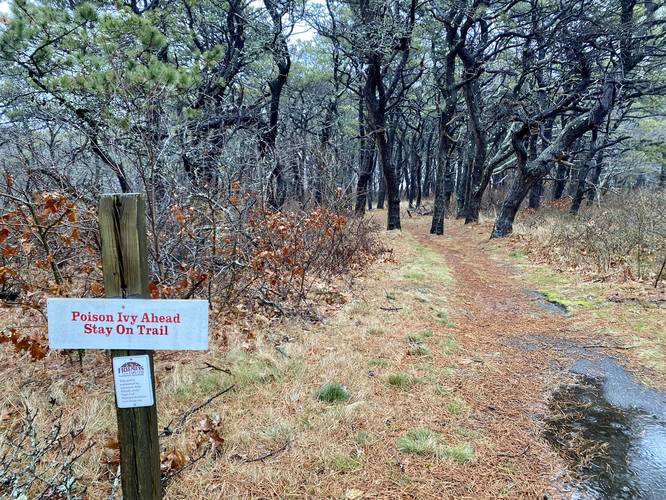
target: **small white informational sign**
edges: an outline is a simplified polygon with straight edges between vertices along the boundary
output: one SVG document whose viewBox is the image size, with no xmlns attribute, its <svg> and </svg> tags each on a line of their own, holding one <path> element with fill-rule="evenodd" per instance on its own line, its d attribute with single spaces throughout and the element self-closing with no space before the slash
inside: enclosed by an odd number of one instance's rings
<svg viewBox="0 0 666 500">
<path fill-rule="evenodd" d="M 138 355 L 136 356 L 122 356 L 113 358 L 113 370 L 116 399 L 117 408 L 125 408 L 148 407 L 154 405 L 154 400 L 149 357 L 148 355 Z"/>
<path fill-rule="evenodd" d="M 119 349 L 142 350 L 208 350 L 208 301 L 204 300 L 97 299 L 77 298 L 50 298 L 47 303 L 49 348 L 54 349 Z"/>
</svg>

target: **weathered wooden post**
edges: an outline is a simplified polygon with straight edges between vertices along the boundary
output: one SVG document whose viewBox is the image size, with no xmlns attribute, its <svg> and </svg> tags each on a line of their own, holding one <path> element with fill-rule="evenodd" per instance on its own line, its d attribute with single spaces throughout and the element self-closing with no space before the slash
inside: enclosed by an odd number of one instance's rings
<svg viewBox="0 0 666 500">
<path fill-rule="evenodd" d="M 107 297 L 128 299 L 149 297 L 145 226 L 145 201 L 141 194 L 114 194 L 101 196 L 98 218 L 101 242 L 104 285 Z M 130 408 L 117 408 L 118 439 L 120 454 L 122 491 L 124 500 L 149 500 L 161 498 L 160 466 L 156 403 L 149 406 Z M 152 351 L 134 350 L 112 350 L 112 357 L 142 355 L 149 355 L 151 386 L 155 402 L 154 375 Z"/>
<path fill-rule="evenodd" d="M 146 249 L 144 197 L 138 194 L 115 194 L 103 196 L 100 201 L 98 219 L 101 237 L 103 276 L 107 298 L 82 298 L 54 297 L 47 300 L 49 346 L 53 349 L 111 349 L 116 401 L 122 489 L 124 500 L 152 500 L 161 498 L 160 468 L 153 358 L 151 353 L 156 349 L 179 350 L 208 350 L 208 302 L 204 300 L 183 299 L 149 300 Z"/>
</svg>

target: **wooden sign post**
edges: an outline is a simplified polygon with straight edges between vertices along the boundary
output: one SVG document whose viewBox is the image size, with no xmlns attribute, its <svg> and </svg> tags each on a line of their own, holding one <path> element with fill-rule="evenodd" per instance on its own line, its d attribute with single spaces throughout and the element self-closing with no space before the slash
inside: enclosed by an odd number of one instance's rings
<svg viewBox="0 0 666 500">
<path fill-rule="evenodd" d="M 152 500 L 161 498 L 160 459 L 154 377 L 153 349 L 185 350 L 206 350 L 208 346 L 208 302 L 204 300 L 149 300 L 146 248 L 144 197 L 139 194 L 114 194 L 101 197 L 99 208 L 99 223 L 104 284 L 107 298 L 103 299 L 77 298 L 49 298 L 47 303 L 49 346 L 53 349 L 111 349 L 116 401 L 122 489 L 124 500 Z"/>
<path fill-rule="evenodd" d="M 145 204 L 142 194 L 115 194 L 101 197 L 98 218 L 101 242 L 104 285 L 107 297 L 128 299 L 149 297 L 145 226 Z M 158 438 L 157 409 L 154 404 L 146 407 L 117 408 L 117 418 L 123 498 L 127 500 L 159 499 L 162 495 L 160 475 L 160 452 Z M 112 357 L 139 355 L 148 355 L 150 367 L 150 381 L 155 401 L 153 357 L 151 351 L 112 350 Z"/>
</svg>

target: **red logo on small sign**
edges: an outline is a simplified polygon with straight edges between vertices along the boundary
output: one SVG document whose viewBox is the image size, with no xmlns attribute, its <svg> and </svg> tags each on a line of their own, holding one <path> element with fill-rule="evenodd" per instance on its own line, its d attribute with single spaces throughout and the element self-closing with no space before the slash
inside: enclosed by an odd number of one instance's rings
<svg viewBox="0 0 666 500">
<path fill-rule="evenodd" d="M 134 361 L 130 361 L 125 363 L 118 368 L 118 374 L 123 375 L 127 374 L 130 375 L 143 375 L 144 369 L 142 365 Z"/>
</svg>

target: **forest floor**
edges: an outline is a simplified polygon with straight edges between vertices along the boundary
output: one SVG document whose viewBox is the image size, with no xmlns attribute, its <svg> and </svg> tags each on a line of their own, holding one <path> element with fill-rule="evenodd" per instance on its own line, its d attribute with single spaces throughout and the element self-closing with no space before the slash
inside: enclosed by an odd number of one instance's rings
<svg viewBox="0 0 666 500">
<path fill-rule="evenodd" d="M 356 284 L 345 304 L 322 324 L 304 329 L 300 323 L 286 326 L 285 342 L 274 367 L 280 374 L 267 383 L 240 390 L 215 406 L 227 424 L 226 451 L 221 459 L 196 465 L 168 488 L 170 498 L 184 498 L 196 491 L 198 496 L 372 498 L 432 498 L 567 497 L 574 481 L 564 460 L 544 438 L 544 421 L 550 413 L 549 400 L 555 388 L 572 380 L 567 368 L 578 358 L 617 357 L 638 379 L 663 388 L 666 377 L 663 361 L 665 335 L 663 309 L 647 301 L 608 301 L 608 297 L 635 298 L 638 289 L 610 284 L 582 283 L 576 276 L 557 273 L 546 266 L 533 264 L 510 241 L 490 242 L 488 225 L 468 226 L 448 220 L 445 237 L 429 236 L 429 217 L 405 219 L 402 232 L 385 233 L 382 237 L 393 257 L 373 267 Z M 317 400 L 314 394 L 324 384 L 342 384 L 351 394 L 350 400 L 328 403 Z M 549 300 L 567 305 L 566 315 L 552 310 L 551 303 L 531 294 L 538 290 Z"/>
<path fill-rule="evenodd" d="M 348 292 L 337 295 L 325 321 L 315 324 L 295 319 L 276 324 L 269 322 L 261 332 L 229 324 L 223 336 L 211 331 L 211 350 L 206 353 L 156 353 L 155 362 L 159 427 L 176 431 L 161 438 L 164 471 L 174 474 L 167 484 L 165 498 L 430 498 L 567 497 L 575 479 L 569 471 L 566 454 L 558 453 L 543 436 L 552 411 L 552 391 L 574 379 L 568 370 L 575 360 L 614 357 L 638 380 L 656 388 L 666 388 L 666 319 L 663 313 L 663 291 L 650 295 L 641 286 L 589 282 L 530 261 L 514 240 L 488 241 L 488 225 L 467 226 L 447 219 L 444 237 L 428 235 L 430 217 L 405 218 L 402 232 L 381 233 L 382 241 L 393 251 L 354 281 Z M 19 399 L 40 410 L 42 416 L 60 412 L 86 426 L 86 436 L 109 447 L 95 447 L 76 468 L 91 498 L 108 498 L 118 463 L 113 462 L 115 425 L 108 358 L 86 358 L 83 372 L 52 362 L 45 368 L 34 362 L 17 371 L 9 353 L 2 353 L 3 411 L 0 426 L 8 425 Z M 329 388 L 328 395 L 343 395 L 342 401 L 322 401 L 316 394 L 326 384 L 342 384 L 342 392 Z M 202 457 L 207 441 L 217 449 Z M 566 314 L 553 307 L 555 302 L 567 307 Z M 379 223 L 384 213 L 374 212 Z"/>
</svg>

